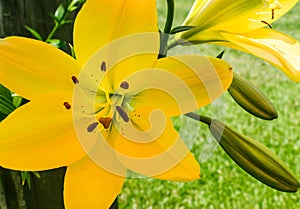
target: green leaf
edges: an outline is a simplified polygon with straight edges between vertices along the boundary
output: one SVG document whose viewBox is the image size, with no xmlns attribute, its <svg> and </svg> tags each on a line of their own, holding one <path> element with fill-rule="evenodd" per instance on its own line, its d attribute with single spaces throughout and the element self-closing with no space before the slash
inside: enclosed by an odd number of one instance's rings
<svg viewBox="0 0 300 209">
<path fill-rule="evenodd" d="M 216 56 L 216 58 L 221 59 L 222 59 L 224 54 L 225 54 L 225 50 L 224 49 L 221 53 Z"/>
<path fill-rule="evenodd" d="M 62 22 L 61 21 L 63 18 L 65 14 L 65 9 L 63 5 L 61 3 L 56 10 L 54 14 L 55 21 L 56 19 L 58 22 Z"/>
<path fill-rule="evenodd" d="M 1 111 L 4 115 L 8 115 L 15 110 L 15 106 L 13 105 L 12 101 L 7 98 L 7 97 L 0 95 L 0 113 Z"/>
<path fill-rule="evenodd" d="M 73 24 L 75 22 L 72 20 L 63 20 L 61 23 L 62 25 L 67 24 Z"/>
<path fill-rule="evenodd" d="M 40 178 L 40 176 L 39 172 L 35 172 L 21 171 L 21 174 L 22 186 L 26 185 L 24 184 L 27 183 L 29 189 L 31 189 L 31 174 L 32 174 L 38 178 Z"/>
<path fill-rule="evenodd" d="M 79 8 L 79 6 L 86 2 L 86 0 L 73 0 L 70 4 L 67 9 L 68 12 L 70 12 L 74 11 Z"/>
<path fill-rule="evenodd" d="M 190 30 L 196 27 L 194 26 L 178 26 L 174 28 L 173 28 L 170 33 L 170 34 L 174 34 L 185 31 Z"/>
<path fill-rule="evenodd" d="M 48 42 L 48 43 L 57 48 L 62 49 L 66 48 L 67 46 L 66 42 L 63 41 L 59 39 L 50 39 Z"/>
<path fill-rule="evenodd" d="M 25 28 L 37 39 L 42 41 L 44 39 L 42 37 L 37 31 L 30 27 L 25 25 Z"/>
<path fill-rule="evenodd" d="M 14 97 L 13 95 L 13 104 L 15 107 L 19 107 L 22 103 L 23 98 L 20 96 L 15 95 Z"/>
<path fill-rule="evenodd" d="M 71 50 L 71 54 L 74 59 L 76 59 L 76 56 L 74 48 L 70 43 L 69 46 Z"/>
<path fill-rule="evenodd" d="M 5 97 L 8 99 L 12 100 L 11 95 L 11 91 L 5 87 L 1 84 L 0 85 L 0 95 L 4 96 Z"/>
<path fill-rule="evenodd" d="M 1 112 L 0 113 L 0 122 L 6 118 L 8 116 L 6 115 Z"/>
</svg>

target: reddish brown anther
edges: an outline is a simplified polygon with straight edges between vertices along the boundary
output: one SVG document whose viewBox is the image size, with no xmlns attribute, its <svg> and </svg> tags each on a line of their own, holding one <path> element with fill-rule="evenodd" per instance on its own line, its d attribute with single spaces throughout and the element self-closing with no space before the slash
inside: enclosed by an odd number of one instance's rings
<svg viewBox="0 0 300 209">
<path fill-rule="evenodd" d="M 120 87 L 124 89 L 128 89 L 129 87 L 129 83 L 125 81 L 123 81 L 120 85 Z"/>
<path fill-rule="evenodd" d="M 105 129 L 108 129 L 109 128 L 112 121 L 113 120 L 109 117 L 106 118 L 102 117 L 100 119 L 99 117 L 99 122 L 102 124 Z"/>
<path fill-rule="evenodd" d="M 67 102 L 64 102 L 63 104 L 67 110 L 71 109 L 71 105 Z"/>
<path fill-rule="evenodd" d="M 78 84 L 79 82 L 78 78 L 76 76 L 72 76 L 72 80 L 74 84 Z"/>
<path fill-rule="evenodd" d="M 104 60 L 101 64 L 101 68 L 100 66 L 102 72 L 106 72 L 107 68 L 106 63 Z"/>
<path fill-rule="evenodd" d="M 272 29 L 272 26 L 268 23 L 267 22 L 262 20 L 261 22 L 265 24 L 271 29 Z"/>
</svg>

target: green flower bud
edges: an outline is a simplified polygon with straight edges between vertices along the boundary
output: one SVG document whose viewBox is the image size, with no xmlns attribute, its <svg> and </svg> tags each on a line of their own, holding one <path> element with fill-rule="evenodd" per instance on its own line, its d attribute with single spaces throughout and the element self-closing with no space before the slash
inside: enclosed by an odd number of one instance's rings
<svg viewBox="0 0 300 209">
<path fill-rule="evenodd" d="M 244 79 L 239 75 L 235 73 L 233 79 L 232 83 L 229 89 L 228 90 L 231 95 L 238 104 L 248 112 L 253 115 L 259 118 L 268 120 L 272 120 L 278 118 L 278 114 L 276 110 L 269 99 L 252 84 Z"/>
<path fill-rule="evenodd" d="M 265 184 L 275 189 L 286 192 L 296 192 L 300 186 L 298 181 L 293 173 L 285 164 L 285 163 L 270 150 L 262 144 L 252 139 L 237 132 L 219 121 L 215 120 L 211 120 L 210 129 L 212 134 L 219 142 L 221 146 L 232 159 L 242 168 L 251 175 Z"/>
</svg>

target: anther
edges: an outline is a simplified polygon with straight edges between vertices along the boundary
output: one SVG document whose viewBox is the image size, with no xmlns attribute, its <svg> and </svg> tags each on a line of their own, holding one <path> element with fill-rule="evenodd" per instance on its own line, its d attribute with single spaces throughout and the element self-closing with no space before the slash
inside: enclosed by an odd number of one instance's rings
<svg viewBox="0 0 300 209">
<path fill-rule="evenodd" d="M 78 84 L 79 82 L 78 78 L 76 76 L 72 76 L 72 80 L 74 84 Z"/>
<path fill-rule="evenodd" d="M 67 110 L 71 109 L 71 105 L 67 102 L 64 102 L 63 104 Z"/>
<path fill-rule="evenodd" d="M 95 122 L 91 124 L 87 127 L 87 131 L 89 132 L 93 132 L 96 128 L 98 126 L 98 122 Z"/>
<path fill-rule="evenodd" d="M 274 9 L 272 9 L 272 18 L 273 20 L 275 16 Z"/>
<path fill-rule="evenodd" d="M 123 81 L 120 85 L 120 87 L 124 89 L 128 89 L 129 87 L 129 83 L 125 81 Z"/>
<path fill-rule="evenodd" d="M 112 121 L 113 120 L 109 117 L 106 118 L 102 117 L 100 119 L 99 117 L 99 122 L 102 124 L 105 129 L 108 129 Z"/>
<path fill-rule="evenodd" d="M 271 29 L 272 29 L 272 26 L 268 23 L 267 22 L 262 20 L 261 22 L 265 24 Z"/>
<path fill-rule="evenodd" d="M 129 121 L 129 117 L 127 113 L 125 111 L 121 106 L 116 106 L 116 109 L 119 114 L 124 121 L 127 122 Z"/>
<path fill-rule="evenodd" d="M 106 63 L 104 60 L 101 64 L 101 68 L 100 66 L 102 72 L 106 72 L 107 68 Z"/>
</svg>

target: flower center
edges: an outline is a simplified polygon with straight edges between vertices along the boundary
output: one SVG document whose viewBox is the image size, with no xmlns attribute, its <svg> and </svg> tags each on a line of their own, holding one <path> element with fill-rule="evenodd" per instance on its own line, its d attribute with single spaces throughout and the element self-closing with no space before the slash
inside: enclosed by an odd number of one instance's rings
<svg viewBox="0 0 300 209">
<path fill-rule="evenodd" d="M 129 89 L 129 83 L 125 81 L 124 81 L 120 84 L 120 88 L 119 88 L 114 92 L 108 92 L 103 89 L 100 88 L 98 93 L 99 97 L 98 99 L 96 96 L 96 103 L 95 101 L 96 109 L 96 117 L 101 125 L 100 129 L 109 130 L 111 126 L 113 119 L 114 118 L 116 122 L 120 121 L 121 120 L 125 122 L 129 122 L 130 118 L 129 119 L 129 115 L 127 112 L 128 106 L 125 97 L 126 99 L 126 90 Z M 90 125 L 95 128 L 98 126 L 92 126 L 92 124 Z"/>
</svg>

